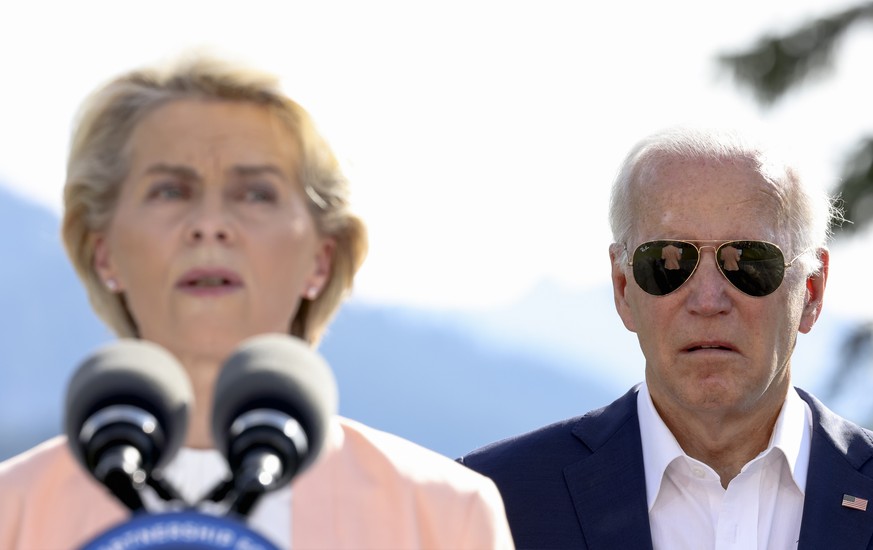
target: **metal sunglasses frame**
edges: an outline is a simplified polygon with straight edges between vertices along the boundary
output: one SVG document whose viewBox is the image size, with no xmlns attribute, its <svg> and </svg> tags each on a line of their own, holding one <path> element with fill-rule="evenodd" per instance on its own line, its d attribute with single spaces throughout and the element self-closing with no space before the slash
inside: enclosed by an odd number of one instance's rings
<svg viewBox="0 0 873 550">
<path fill-rule="evenodd" d="M 639 244 L 634 250 L 634 254 L 630 254 L 626 243 L 623 244 L 627 261 L 625 265 L 633 267 L 633 256 L 643 245 L 661 242 L 686 244 L 694 248 L 697 252 L 697 261 L 686 279 L 674 289 L 664 294 L 655 294 L 647 293 L 654 296 L 666 296 L 678 290 L 694 276 L 702 258 L 704 249 L 711 248 L 714 252 L 714 256 L 717 268 L 723 277 L 735 288 L 744 294 L 753 297 L 763 297 L 773 293 L 778 289 L 784 279 L 784 274 L 778 285 L 769 293 L 759 296 L 748 293 L 735 285 L 728 277 L 718 259 L 718 253 L 726 246 L 737 243 L 761 243 L 774 247 L 782 257 L 783 265 L 786 269 L 792 267 L 798 259 L 812 249 L 808 248 L 798 254 L 787 263 L 785 263 L 785 255 L 782 249 L 776 244 L 768 241 L 752 239 L 710 240 L 700 240 L 694 241 L 682 239 L 654 239 Z M 642 287 L 634 276 L 636 284 Z"/>
</svg>

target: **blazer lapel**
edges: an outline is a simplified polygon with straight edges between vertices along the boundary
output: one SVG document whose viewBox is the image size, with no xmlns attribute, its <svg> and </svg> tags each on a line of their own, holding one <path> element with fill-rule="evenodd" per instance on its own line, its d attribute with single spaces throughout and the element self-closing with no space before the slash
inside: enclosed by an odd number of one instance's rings
<svg viewBox="0 0 873 550">
<path fill-rule="evenodd" d="M 869 434 L 832 413 L 814 398 L 799 389 L 798 394 L 808 402 L 813 412 L 813 430 L 809 468 L 806 486 L 802 524 L 798 549 L 837 548 L 864 548 L 873 547 L 873 477 L 873 441 Z M 869 503 L 865 511 L 841 505 L 845 494 L 865 500 Z"/>
<path fill-rule="evenodd" d="M 606 550 L 622 547 L 652 549 L 646 497 L 645 477 L 636 405 L 636 387 L 613 405 L 582 418 L 574 428 L 572 433 L 591 450 L 591 455 L 564 468 L 564 476 L 587 547 L 592 550 Z M 813 434 L 799 545 L 800 550 L 837 547 L 842 548 L 873 548 L 873 437 L 865 431 L 835 415 L 809 394 L 797 390 L 813 411 Z M 845 494 L 869 501 L 866 511 L 841 505 Z"/>
<path fill-rule="evenodd" d="M 636 405 L 637 388 L 634 388 L 612 406 L 601 410 L 597 415 L 583 417 L 573 430 L 574 435 L 592 450 L 592 455 L 564 468 L 564 475 L 587 546 L 591 550 L 622 548 L 651 549 L 652 545 L 647 506 L 645 476 Z"/>
</svg>

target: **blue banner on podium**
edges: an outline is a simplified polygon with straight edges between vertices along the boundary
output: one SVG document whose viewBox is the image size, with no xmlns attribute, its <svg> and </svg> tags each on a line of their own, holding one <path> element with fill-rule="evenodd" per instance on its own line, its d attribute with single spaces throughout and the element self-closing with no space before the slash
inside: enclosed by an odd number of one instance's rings
<svg viewBox="0 0 873 550">
<path fill-rule="evenodd" d="M 278 550 L 276 546 L 241 522 L 229 518 L 212 516 L 192 511 L 158 514 L 141 514 L 112 528 L 83 546 L 80 550 L 217 550 Z"/>
</svg>

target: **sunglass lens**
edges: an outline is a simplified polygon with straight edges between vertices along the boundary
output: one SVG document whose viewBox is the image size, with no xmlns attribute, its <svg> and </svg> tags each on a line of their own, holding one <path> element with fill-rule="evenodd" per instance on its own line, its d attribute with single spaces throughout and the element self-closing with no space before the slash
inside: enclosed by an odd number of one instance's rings
<svg viewBox="0 0 873 550">
<path fill-rule="evenodd" d="M 769 243 L 757 241 L 737 241 L 724 244 L 719 250 L 719 264 L 724 275 L 736 288 L 749 295 L 759 297 L 768 295 L 775 291 L 780 285 L 784 276 L 784 257 L 779 248 Z"/>
<path fill-rule="evenodd" d="M 679 288 L 692 274 L 697 264 L 698 258 L 698 251 L 690 244 L 677 241 L 654 241 L 641 244 L 633 253 L 633 274 L 638 285 L 647 293 L 658 296 L 669 294 Z"/>
</svg>

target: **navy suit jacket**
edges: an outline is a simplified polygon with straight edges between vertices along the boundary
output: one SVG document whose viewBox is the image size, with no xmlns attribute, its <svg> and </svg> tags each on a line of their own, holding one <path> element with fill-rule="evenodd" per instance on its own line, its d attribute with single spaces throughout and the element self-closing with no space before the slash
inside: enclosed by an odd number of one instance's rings
<svg viewBox="0 0 873 550">
<path fill-rule="evenodd" d="M 461 463 L 493 479 L 501 492 L 517 548 L 567 548 L 599 550 L 652 548 L 637 404 L 638 386 L 607 407 L 481 448 L 459 459 Z M 873 503 L 866 512 L 841 506 L 843 495 L 847 494 L 873 501 L 873 433 L 838 416 L 809 394 L 797 388 L 798 393 L 811 407 L 813 418 L 810 458 L 799 544 L 801 550 L 817 550 L 825 548 L 858 549 L 873 548 Z"/>
</svg>

